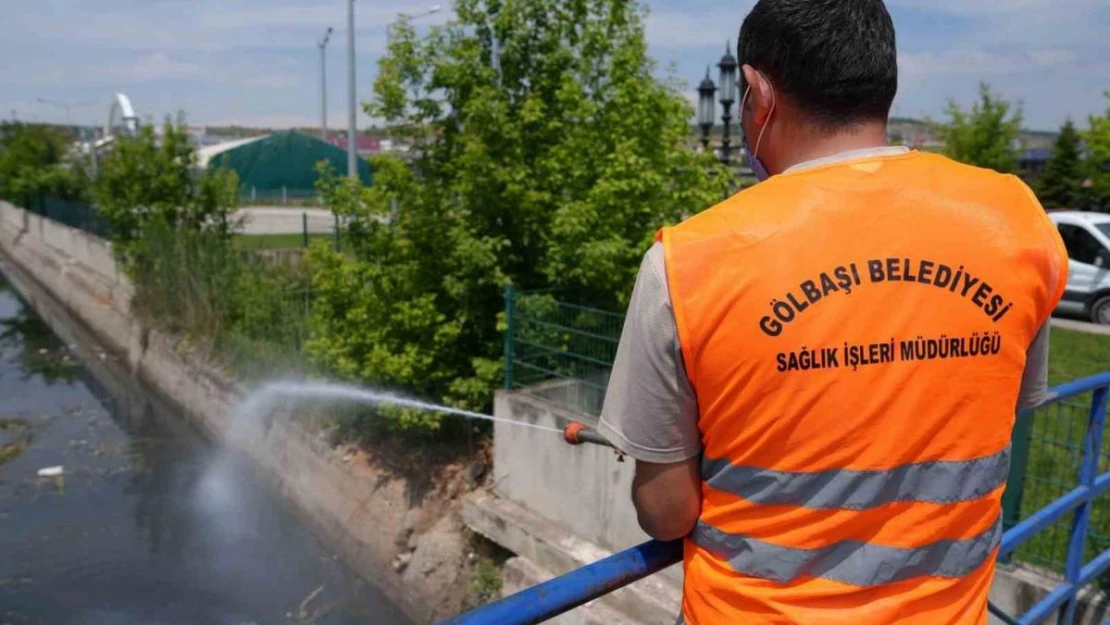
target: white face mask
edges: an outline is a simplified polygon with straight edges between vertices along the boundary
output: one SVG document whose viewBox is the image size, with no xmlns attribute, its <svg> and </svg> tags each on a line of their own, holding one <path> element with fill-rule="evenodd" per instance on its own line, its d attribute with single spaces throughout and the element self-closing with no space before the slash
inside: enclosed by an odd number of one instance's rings
<svg viewBox="0 0 1110 625">
<path fill-rule="evenodd" d="M 777 103 L 777 98 L 772 84 L 772 106 L 767 118 L 757 138 L 757 141 L 754 152 L 749 145 L 741 123 L 741 130 L 743 137 L 743 144 L 749 165 L 758 181 L 762 182 L 771 176 L 758 156 L 758 151 L 764 134 L 769 124 Z M 742 116 L 747 99 L 750 93 L 751 85 L 748 84 L 743 95 L 740 107 L 740 115 Z M 770 82 L 762 72 L 759 72 L 769 84 Z"/>
</svg>

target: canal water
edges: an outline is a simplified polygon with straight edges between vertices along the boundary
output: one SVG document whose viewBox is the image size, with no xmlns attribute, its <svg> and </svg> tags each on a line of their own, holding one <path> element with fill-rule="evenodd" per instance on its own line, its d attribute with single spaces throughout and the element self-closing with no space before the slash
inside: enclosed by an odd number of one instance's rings
<svg viewBox="0 0 1110 625">
<path fill-rule="evenodd" d="M 40 306 L 51 325 L 19 298 L 0 273 L 0 625 L 132 625 L 409 624 L 401 613 L 330 554 L 280 501 L 271 495 L 245 465 L 232 461 L 126 374 L 124 366 L 103 352 L 57 307 Z M 39 477 L 39 470 L 62 466 L 60 477 Z"/>
</svg>

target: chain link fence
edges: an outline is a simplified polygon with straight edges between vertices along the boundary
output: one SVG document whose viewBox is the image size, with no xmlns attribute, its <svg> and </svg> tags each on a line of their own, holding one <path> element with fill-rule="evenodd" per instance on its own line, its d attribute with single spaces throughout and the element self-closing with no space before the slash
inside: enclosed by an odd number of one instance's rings
<svg viewBox="0 0 1110 625">
<path fill-rule="evenodd" d="M 1013 438 L 1013 452 L 1010 488 L 1005 500 L 1004 513 L 1005 527 L 1011 527 L 1077 487 L 1091 409 L 1091 396 L 1087 394 L 1019 415 Z M 1070 529 L 1069 516 L 1045 530 L 1017 550 L 1013 557 L 1014 561 L 1033 565 L 1044 573 L 1059 576 L 1064 572 Z M 1085 561 L 1110 548 L 1110 496 L 1102 495 L 1094 501 L 1085 553 Z M 1098 463 L 1098 473 L 1110 471 L 1110 449 L 1104 440 Z M 1110 590 L 1110 578 L 1104 577 L 1099 584 L 1105 590 Z"/>
<path fill-rule="evenodd" d="M 312 188 L 304 189 L 298 189 L 285 187 L 265 189 L 260 189 L 253 186 L 249 187 L 240 187 L 239 192 L 240 205 L 249 206 L 323 206 L 323 201 L 317 190 Z"/>
<path fill-rule="evenodd" d="M 623 324 L 623 315 L 557 300 L 550 292 L 518 292 L 511 285 L 505 291 L 507 332 L 504 351 L 505 367 L 505 388 L 522 389 L 531 394 L 557 403 L 578 412 L 596 416 L 600 411 Z"/>
</svg>

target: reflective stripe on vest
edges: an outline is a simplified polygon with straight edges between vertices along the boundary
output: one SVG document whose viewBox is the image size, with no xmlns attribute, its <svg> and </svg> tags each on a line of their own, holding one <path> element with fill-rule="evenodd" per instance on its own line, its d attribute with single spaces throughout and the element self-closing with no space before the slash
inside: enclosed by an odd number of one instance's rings
<svg viewBox="0 0 1110 625">
<path fill-rule="evenodd" d="M 999 544 L 1002 533 L 1001 517 L 990 529 L 975 537 L 964 540 L 943 540 L 912 548 L 900 548 L 849 540 L 814 549 L 805 549 L 786 547 L 742 535 L 730 534 L 699 521 L 692 535 L 694 543 L 728 562 L 736 572 L 788 584 L 805 577 L 823 578 L 856 586 L 875 586 L 923 576 L 950 577 L 955 578 L 967 575 L 982 565 Z"/>
<path fill-rule="evenodd" d="M 887 471 L 863 471 L 842 469 L 811 472 L 792 472 L 733 465 L 726 459 L 704 459 L 702 463 L 702 477 L 712 489 L 733 494 L 754 503 L 768 505 L 787 505 L 818 509 L 842 509 L 862 510 L 898 502 L 924 502 L 945 504 L 981 498 L 1005 484 L 1008 475 L 1010 451 L 1008 447 L 997 454 L 965 461 L 937 461 L 903 465 Z"/>
</svg>

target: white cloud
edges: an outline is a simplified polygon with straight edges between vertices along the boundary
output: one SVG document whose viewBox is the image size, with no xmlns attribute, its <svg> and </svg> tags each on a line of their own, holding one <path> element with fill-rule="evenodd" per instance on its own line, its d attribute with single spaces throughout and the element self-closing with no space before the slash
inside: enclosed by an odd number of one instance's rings
<svg viewBox="0 0 1110 625">
<path fill-rule="evenodd" d="M 264 74 L 248 77 L 244 83 L 246 86 L 276 89 L 282 89 L 295 87 L 301 85 L 303 81 L 295 76 L 287 74 L 280 75 L 274 74 Z"/>
<path fill-rule="evenodd" d="M 716 9 L 709 11 L 679 11 L 668 9 L 651 12 L 646 20 L 645 27 L 647 40 L 650 46 L 663 49 L 702 48 L 719 49 L 718 56 L 711 58 L 714 63 L 723 54 L 726 41 L 730 41 L 735 51 L 736 39 L 742 19 L 750 9 L 754 2 L 746 0 L 729 7 L 727 11 Z"/>
<path fill-rule="evenodd" d="M 159 80 L 181 79 L 199 75 L 202 71 L 201 67 L 195 64 L 176 60 L 163 53 L 155 53 L 142 55 L 129 63 L 114 65 L 106 68 L 108 75 L 125 82 L 147 82 Z"/>
<path fill-rule="evenodd" d="M 1031 10 L 1042 9 L 1067 3 L 1074 3 L 1078 0 L 886 0 L 889 9 L 908 8 L 923 9 L 958 16 L 990 16 L 995 17 L 1000 15 L 1025 13 Z"/>
<path fill-rule="evenodd" d="M 904 53 L 899 55 L 899 69 L 901 75 L 910 78 L 929 75 L 973 75 L 985 77 L 996 75 L 1022 72 L 1035 68 L 1048 68 L 1073 64 L 1077 54 L 1072 50 L 1065 48 L 1040 48 L 1023 51 L 991 51 L 980 49 L 959 49 L 940 52 Z"/>
</svg>

